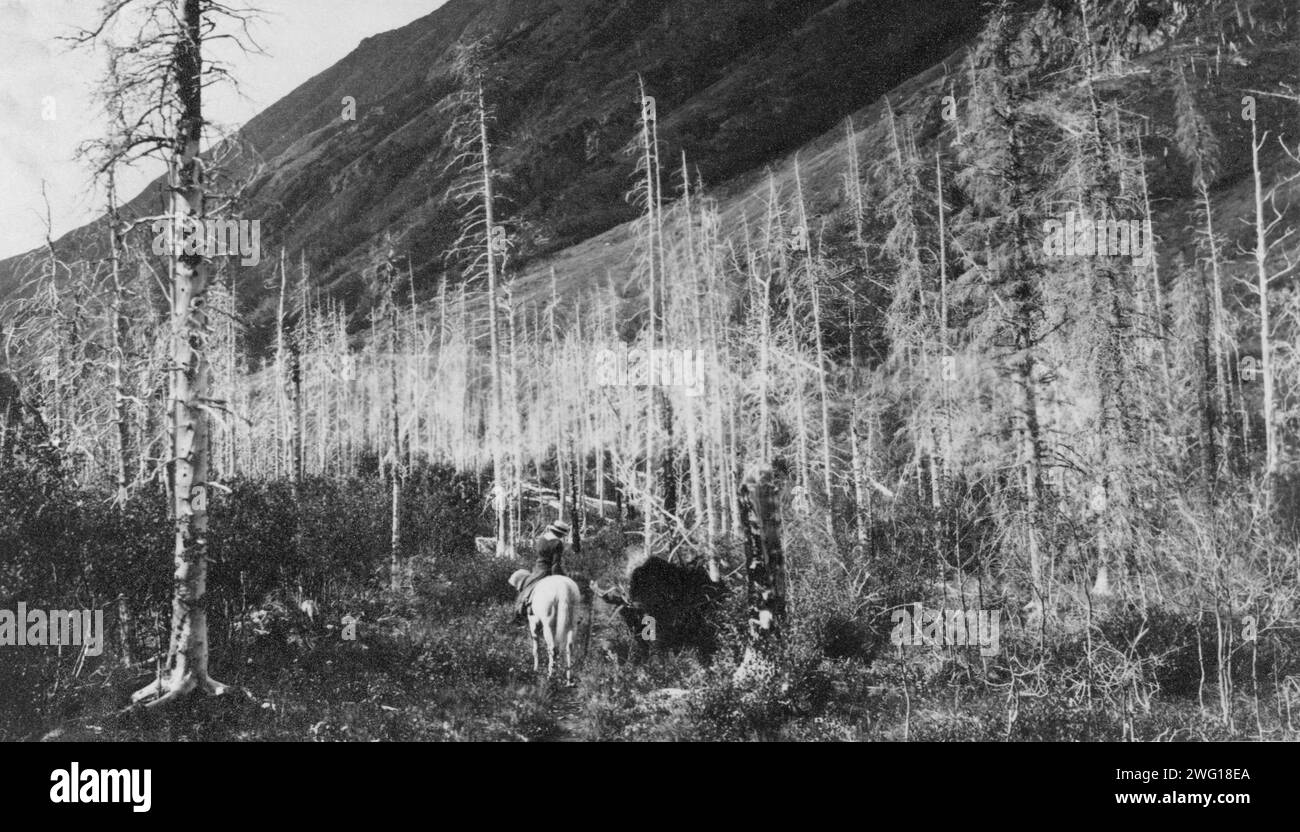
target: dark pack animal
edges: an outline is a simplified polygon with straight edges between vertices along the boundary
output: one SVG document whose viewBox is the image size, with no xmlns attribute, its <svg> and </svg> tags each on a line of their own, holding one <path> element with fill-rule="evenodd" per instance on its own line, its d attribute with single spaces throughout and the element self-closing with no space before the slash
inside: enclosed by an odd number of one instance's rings
<svg viewBox="0 0 1300 832">
<path fill-rule="evenodd" d="M 642 652 L 651 646 L 671 650 L 695 647 L 706 660 L 717 648 L 717 610 L 728 592 L 724 584 L 712 581 L 704 567 L 674 564 L 652 556 L 632 571 L 626 592 L 619 586 L 603 590 L 593 581 L 591 587 L 604 601 L 614 607 L 631 632 L 634 642 Z"/>
</svg>

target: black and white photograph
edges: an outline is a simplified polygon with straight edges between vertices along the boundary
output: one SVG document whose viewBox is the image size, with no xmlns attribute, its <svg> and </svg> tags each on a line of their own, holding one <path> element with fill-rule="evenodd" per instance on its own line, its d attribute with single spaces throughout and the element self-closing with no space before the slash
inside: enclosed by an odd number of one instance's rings
<svg viewBox="0 0 1300 832">
<path fill-rule="evenodd" d="M 697 743 L 1096 744 L 1102 803 L 1248 804 L 1261 774 L 1226 749 L 1300 740 L 1300 9 L 1295 0 L 0 0 L 0 741 L 110 751 L 120 743 Z M 115 802 L 156 813 L 165 771 L 95 766 L 88 751 L 36 772 L 44 804 Z M 1145 768 L 1114 750 L 1132 743 L 1221 750 L 1196 763 Z"/>
</svg>

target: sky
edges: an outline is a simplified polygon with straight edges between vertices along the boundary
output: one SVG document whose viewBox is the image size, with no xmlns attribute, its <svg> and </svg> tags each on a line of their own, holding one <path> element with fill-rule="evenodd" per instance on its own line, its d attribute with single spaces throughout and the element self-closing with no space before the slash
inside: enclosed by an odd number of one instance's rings
<svg viewBox="0 0 1300 832">
<path fill-rule="evenodd" d="M 75 158 L 78 144 L 104 134 L 106 123 L 92 93 L 105 68 L 104 49 L 73 48 L 58 39 L 94 23 L 102 0 L 0 0 L 0 259 L 43 245 L 46 235 L 46 199 L 53 239 L 103 214 L 104 194 L 94 188 L 88 165 Z M 342 59 L 368 36 L 398 28 L 433 11 L 447 0 L 254 0 L 263 17 L 250 26 L 251 34 L 267 55 L 243 54 L 228 42 L 215 44 L 241 86 L 239 92 L 222 87 L 205 90 L 205 116 L 225 128 L 237 127 L 305 81 Z M 164 170 L 159 162 L 119 176 L 119 190 L 125 202 Z M 229 0 L 228 5 L 247 8 L 250 0 Z"/>
</svg>

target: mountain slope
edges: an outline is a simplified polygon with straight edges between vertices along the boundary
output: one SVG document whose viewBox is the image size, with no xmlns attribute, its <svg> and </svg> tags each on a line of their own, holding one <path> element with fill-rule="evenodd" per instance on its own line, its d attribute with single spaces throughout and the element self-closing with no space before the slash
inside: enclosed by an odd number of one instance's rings
<svg viewBox="0 0 1300 832">
<path fill-rule="evenodd" d="M 1135 19 L 1133 26 L 1149 33 L 1141 51 L 1123 70 L 1096 79 L 1097 92 L 1106 100 L 1122 101 L 1126 112 L 1146 119 L 1150 129 L 1143 145 L 1162 270 L 1180 258 L 1192 263 L 1198 259 L 1199 204 L 1191 169 L 1176 142 L 1177 117 L 1170 92 L 1181 64 L 1191 72 L 1213 72 L 1213 81 L 1200 89 L 1200 104 L 1220 142 L 1217 171 L 1210 188 L 1221 244 L 1232 260 L 1224 269 L 1239 273 L 1244 285 L 1233 281 L 1229 291 L 1243 304 L 1254 303 L 1241 287 L 1252 282 L 1249 254 L 1254 245 L 1254 203 L 1249 124 L 1240 118 L 1242 95 L 1256 93 L 1260 131 L 1270 134 L 1260 153 L 1265 183 L 1283 182 L 1293 167 L 1277 141 L 1284 135 L 1292 148 L 1300 134 L 1300 109 L 1277 91 L 1300 88 L 1297 39 L 1294 33 L 1223 46 L 1202 42 L 1187 31 L 1161 31 L 1160 25 L 1148 29 Z M 838 125 L 798 147 L 710 189 L 717 200 L 723 227 L 734 235 L 747 224 L 757 227 L 767 209 L 770 186 L 786 206 L 793 204 L 796 161 L 809 211 L 842 243 L 844 233 L 833 233 L 848 207 L 842 191 L 847 155 L 844 129 Z M 868 193 L 882 186 L 877 164 L 889 162 L 893 152 L 886 107 L 914 133 L 919 154 L 932 168 L 935 152 L 943 153 L 946 166 L 955 163 L 954 130 L 941 117 L 945 95 L 963 96 L 966 82 L 961 69 L 966 49 L 961 49 L 883 93 L 879 98 L 849 114 Z M 515 299 L 543 301 L 551 293 L 550 273 L 553 268 L 561 295 L 583 292 L 629 273 L 635 241 L 630 226 L 621 225 L 531 264 L 515 284 Z M 1037 109 L 1049 113 L 1080 91 L 1064 84 L 1039 90 Z M 1300 222 L 1300 180 L 1281 186 L 1278 203 L 1290 222 Z"/>
<path fill-rule="evenodd" d="M 623 151 L 635 132 L 637 76 L 657 99 L 665 160 L 686 156 L 708 183 L 720 183 L 797 147 L 904 79 L 930 66 L 967 40 L 979 26 L 981 0 L 918 0 L 904 4 L 870 0 L 715 0 L 706 4 L 677 0 L 453 0 L 431 14 L 397 30 L 366 39 L 354 52 L 251 120 L 239 134 L 246 170 L 260 169 L 247 190 L 244 216 L 261 219 L 264 262 L 254 277 L 238 272 L 240 294 L 253 323 L 266 322 L 271 300 L 262 286 L 281 245 L 293 260 L 304 254 L 316 284 L 354 304 L 363 296 L 357 275 L 370 247 L 387 231 L 399 238 L 398 253 L 412 259 L 418 293 L 427 293 L 444 267 L 443 253 L 456 237 L 461 211 L 444 197 L 454 175 L 444 137 L 449 118 L 437 106 L 456 86 L 449 72 L 452 45 L 461 40 L 488 38 L 498 160 L 509 181 L 502 195 L 519 265 L 610 229 L 635 215 L 627 199 L 635 160 Z M 103 231 L 92 224 L 55 242 L 64 259 L 99 256 Z M 22 257 L 0 263 L 0 298 L 12 292 Z M 127 207 L 136 214 L 149 213 L 159 198 L 152 187 Z M 355 122 L 340 118 L 345 95 L 358 104 Z"/>
</svg>

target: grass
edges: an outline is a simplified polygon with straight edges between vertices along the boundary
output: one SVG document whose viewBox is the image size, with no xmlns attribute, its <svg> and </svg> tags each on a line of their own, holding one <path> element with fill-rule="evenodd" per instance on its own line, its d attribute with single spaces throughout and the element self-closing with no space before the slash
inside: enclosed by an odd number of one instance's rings
<svg viewBox="0 0 1300 832">
<path fill-rule="evenodd" d="M 118 712 L 128 692 L 148 679 L 108 663 L 58 688 L 59 725 L 29 734 L 55 740 L 509 741 L 766 740 L 831 741 L 1013 741 L 1268 739 L 1296 739 L 1281 710 L 1286 703 L 1264 699 L 1258 727 L 1251 698 L 1241 695 L 1235 703 L 1237 732 L 1223 728 L 1212 708 L 1202 710 L 1192 695 L 1153 696 L 1149 705 L 1128 712 L 1070 694 L 1073 669 L 1063 660 L 1042 669 L 1043 689 L 1009 684 L 1007 670 L 1017 659 L 1015 647 L 987 662 L 959 652 L 924 650 L 890 651 L 874 660 L 830 659 L 792 633 L 775 672 L 738 676 L 734 653 L 725 651 L 708 667 L 691 654 L 655 654 L 638 665 L 621 664 L 595 647 L 582 663 L 571 690 L 533 674 L 524 628 L 510 624 L 511 604 L 505 599 L 451 606 L 440 602 L 413 614 L 394 612 L 387 601 L 366 612 L 385 612 L 371 621 L 366 614 L 354 640 L 343 640 L 336 629 L 319 628 L 305 637 L 258 636 L 242 649 L 213 657 L 216 674 L 244 691 L 218 699 L 193 698 L 164 713 Z M 592 644 L 627 638 L 616 623 L 597 611 Z"/>
</svg>

